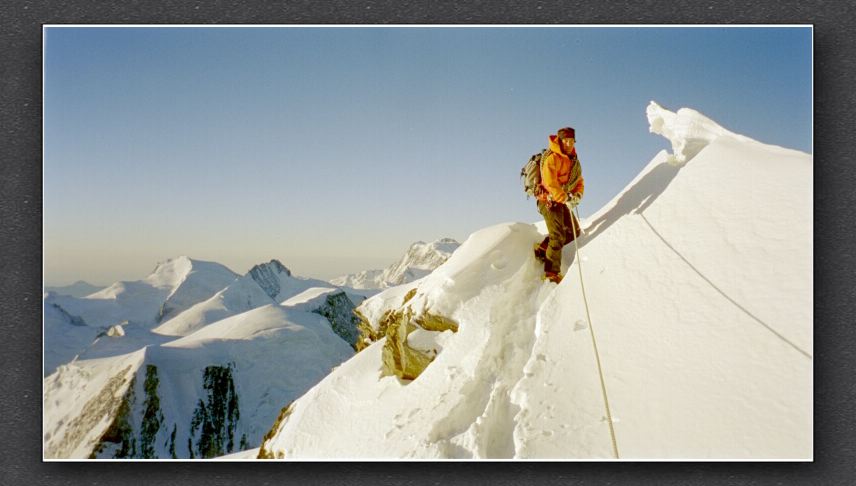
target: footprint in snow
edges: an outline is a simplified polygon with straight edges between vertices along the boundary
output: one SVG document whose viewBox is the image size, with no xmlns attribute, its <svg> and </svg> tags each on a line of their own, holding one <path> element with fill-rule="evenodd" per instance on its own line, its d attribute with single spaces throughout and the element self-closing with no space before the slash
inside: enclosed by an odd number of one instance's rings
<svg viewBox="0 0 856 486">
<path fill-rule="evenodd" d="M 577 320 L 575 323 L 573 331 L 580 331 L 586 329 L 587 327 L 586 323 L 582 320 Z"/>
<path fill-rule="evenodd" d="M 505 268 L 508 264 L 507 260 L 502 252 L 498 250 L 492 251 L 489 257 L 492 262 L 490 267 L 495 270 L 501 270 Z"/>
</svg>

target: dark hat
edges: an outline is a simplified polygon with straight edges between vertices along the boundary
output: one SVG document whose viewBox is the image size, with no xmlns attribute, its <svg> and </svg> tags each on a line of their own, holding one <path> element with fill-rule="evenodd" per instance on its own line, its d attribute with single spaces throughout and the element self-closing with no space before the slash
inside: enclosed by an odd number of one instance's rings
<svg viewBox="0 0 856 486">
<path fill-rule="evenodd" d="M 559 139 L 574 138 L 575 138 L 575 131 L 573 128 L 569 127 L 565 127 L 558 130 L 557 135 Z"/>
</svg>

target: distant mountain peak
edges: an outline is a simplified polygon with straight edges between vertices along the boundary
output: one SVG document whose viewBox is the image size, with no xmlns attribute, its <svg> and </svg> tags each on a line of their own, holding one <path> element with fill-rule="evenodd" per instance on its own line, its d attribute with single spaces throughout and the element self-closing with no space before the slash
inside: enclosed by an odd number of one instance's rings
<svg viewBox="0 0 856 486">
<path fill-rule="evenodd" d="M 83 297 L 99 291 L 105 288 L 104 286 L 96 286 L 82 280 L 78 280 L 72 284 L 65 286 L 46 286 L 44 289 L 49 292 L 53 292 L 59 295 L 66 295 L 76 297 Z"/>
<path fill-rule="evenodd" d="M 278 273 L 282 273 L 285 272 L 288 276 L 292 276 L 291 271 L 286 267 L 277 259 L 273 259 L 269 262 L 255 265 L 251 270 L 251 272 L 254 270 L 266 267 L 270 267 L 270 268 Z"/>
<path fill-rule="evenodd" d="M 280 275 L 283 274 L 288 277 L 292 276 L 292 272 L 278 260 L 274 259 L 267 263 L 258 264 L 252 267 L 248 274 L 273 300 L 281 293 L 281 284 Z"/>
<path fill-rule="evenodd" d="M 161 262 L 158 262 L 154 270 L 143 280 L 157 287 L 166 287 L 175 288 L 181 283 L 192 270 L 195 262 L 186 256 L 178 256 L 180 257 L 171 258 Z"/>
<path fill-rule="evenodd" d="M 442 238 L 429 243 L 420 240 L 411 244 L 406 252 L 397 262 L 382 270 L 369 270 L 336 278 L 330 281 L 335 285 L 366 289 L 380 289 L 392 287 L 416 280 L 423 277 L 444 263 L 461 244 L 452 238 Z"/>
</svg>

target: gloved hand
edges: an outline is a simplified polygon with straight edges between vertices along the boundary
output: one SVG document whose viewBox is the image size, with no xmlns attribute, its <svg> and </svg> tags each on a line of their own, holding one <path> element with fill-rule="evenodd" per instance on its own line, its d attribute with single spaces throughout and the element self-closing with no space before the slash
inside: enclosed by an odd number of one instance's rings
<svg viewBox="0 0 856 486">
<path fill-rule="evenodd" d="M 579 205 L 581 199 L 578 194 L 569 194 L 566 203 L 569 207 L 569 208 L 573 209 Z"/>
</svg>

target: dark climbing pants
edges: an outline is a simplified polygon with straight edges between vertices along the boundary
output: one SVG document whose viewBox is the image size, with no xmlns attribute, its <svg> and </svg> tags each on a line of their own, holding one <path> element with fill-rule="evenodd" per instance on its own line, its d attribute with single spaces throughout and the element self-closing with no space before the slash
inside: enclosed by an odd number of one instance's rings
<svg viewBox="0 0 856 486">
<path fill-rule="evenodd" d="M 559 273 L 561 269 L 562 248 L 567 244 L 572 242 L 581 233 L 580 224 L 567 205 L 556 203 L 547 203 L 539 201 L 538 206 L 539 211 L 545 220 L 548 232 L 548 236 L 542 241 L 541 246 L 546 249 L 545 272 Z"/>
</svg>

